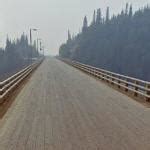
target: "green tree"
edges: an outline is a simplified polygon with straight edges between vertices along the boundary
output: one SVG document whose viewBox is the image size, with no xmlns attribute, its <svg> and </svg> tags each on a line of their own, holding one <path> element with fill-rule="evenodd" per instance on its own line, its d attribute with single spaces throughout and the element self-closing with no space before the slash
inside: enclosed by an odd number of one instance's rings
<svg viewBox="0 0 150 150">
<path fill-rule="evenodd" d="M 95 25 L 96 23 L 96 11 L 94 10 L 93 16 L 92 25 Z"/>
<path fill-rule="evenodd" d="M 150 58 L 150 10 L 149 5 L 143 8 L 138 10 L 133 13 L 132 6 L 127 3 L 125 8 L 118 14 L 110 18 L 109 13 L 109 6 L 107 9 L 106 17 L 102 19 L 100 9 L 97 10 L 96 23 L 93 28 L 93 19 L 91 25 L 87 26 L 87 18 L 84 19 L 84 23 L 83 27 L 85 32 L 80 32 L 70 41 L 72 42 L 67 42 L 60 47 L 60 55 L 63 57 L 79 61 L 83 63 L 88 64 L 118 73 L 123 74 L 150 81 L 150 72 L 149 70 Z"/>
<path fill-rule="evenodd" d="M 132 5 L 130 5 L 129 13 L 129 17 L 132 17 L 133 13 Z"/>
<path fill-rule="evenodd" d="M 88 26 L 88 24 L 87 17 L 85 16 L 83 21 L 83 25 L 82 30 L 84 32 L 87 30 Z"/>
<path fill-rule="evenodd" d="M 101 9 L 97 9 L 96 24 L 98 25 L 101 24 L 102 20 L 102 18 Z"/>
<path fill-rule="evenodd" d="M 108 22 L 110 17 L 109 11 L 109 7 L 107 7 L 106 14 L 106 22 Z"/>
</svg>

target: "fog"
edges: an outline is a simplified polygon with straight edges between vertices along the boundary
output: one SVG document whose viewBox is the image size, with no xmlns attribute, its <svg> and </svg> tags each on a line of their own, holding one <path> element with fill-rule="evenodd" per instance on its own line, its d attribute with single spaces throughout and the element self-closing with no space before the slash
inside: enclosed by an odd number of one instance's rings
<svg viewBox="0 0 150 150">
<path fill-rule="evenodd" d="M 7 35 L 12 38 L 16 38 L 21 35 L 21 33 L 29 34 L 29 28 L 37 28 L 38 32 L 33 33 L 33 39 L 41 38 L 43 39 L 43 43 L 46 49 L 46 54 L 54 55 L 58 53 L 58 50 L 61 43 L 66 41 L 67 35 L 67 30 L 70 29 L 71 33 L 77 33 L 81 27 L 82 22 L 84 15 L 88 15 L 87 16 L 90 21 L 93 14 L 94 9 L 101 8 L 105 15 L 105 10 L 107 6 L 110 6 L 110 10 L 111 14 L 116 13 L 121 11 L 121 9 L 125 7 L 126 0 L 87 0 L 31 0 L 0 0 L 0 42 L 1 46 L 4 46 Z M 147 4 L 149 4 L 150 0 L 131 0 L 127 2 L 134 4 L 133 5 L 134 10 Z"/>
</svg>

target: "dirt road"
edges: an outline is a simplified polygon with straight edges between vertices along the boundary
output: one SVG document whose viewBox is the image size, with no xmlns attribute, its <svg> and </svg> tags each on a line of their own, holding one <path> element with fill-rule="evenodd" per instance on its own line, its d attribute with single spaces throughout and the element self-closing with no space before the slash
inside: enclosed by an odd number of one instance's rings
<svg viewBox="0 0 150 150">
<path fill-rule="evenodd" d="M 36 71 L 20 93 L 4 117 L 0 122 L 0 150 L 150 150 L 150 109 L 132 100 L 128 97 L 110 88 L 106 85 L 83 73 L 78 70 L 59 61 L 53 58 L 47 58 L 43 63 Z"/>
</svg>

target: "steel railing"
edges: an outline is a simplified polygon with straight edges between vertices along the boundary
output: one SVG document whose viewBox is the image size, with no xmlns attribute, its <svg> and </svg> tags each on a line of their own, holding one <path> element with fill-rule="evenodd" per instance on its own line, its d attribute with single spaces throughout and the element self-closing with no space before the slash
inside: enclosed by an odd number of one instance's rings
<svg viewBox="0 0 150 150">
<path fill-rule="evenodd" d="M 67 59 L 59 58 L 60 60 L 77 68 L 83 71 L 100 79 L 108 82 L 112 84 L 112 85 L 116 85 L 118 88 L 122 88 L 121 87 L 127 92 L 131 92 L 137 97 L 139 95 L 143 96 L 147 101 L 150 101 L 150 82 L 149 82 L 135 78 L 134 78 L 127 76 L 119 74 L 113 72 L 98 68 L 90 66 L 90 65 L 83 64 L 76 61 L 69 60 Z"/>
<path fill-rule="evenodd" d="M 32 73 L 30 72 L 32 72 L 41 64 L 44 59 L 45 58 L 40 58 L 39 60 L 35 61 L 35 62 L 24 69 L 20 71 L 12 76 L 1 82 L 0 83 L 0 103 L 2 103 L 9 95 L 13 90 L 15 90 L 24 79 Z"/>
</svg>

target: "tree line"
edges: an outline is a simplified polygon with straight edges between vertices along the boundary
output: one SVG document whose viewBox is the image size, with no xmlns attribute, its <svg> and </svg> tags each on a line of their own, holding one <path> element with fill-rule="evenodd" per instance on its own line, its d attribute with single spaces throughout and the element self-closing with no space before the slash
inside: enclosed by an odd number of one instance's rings
<svg viewBox="0 0 150 150">
<path fill-rule="evenodd" d="M 38 57 L 39 55 L 38 51 L 37 50 L 36 43 L 35 41 L 33 46 L 32 46 L 29 44 L 28 39 L 26 35 L 22 34 L 21 37 L 16 40 L 12 40 L 7 37 L 6 43 L 6 47 L 4 48 L 0 48 L 0 80 L 2 80 L 12 74 L 16 72 L 24 67 L 28 65 L 32 62 L 31 59 L 35 57 Z"/>
<path fill-rule="evenodd" d="M 146 6 L 134 12 L 133 11 L 132 6 L 127 3 L 125 8 L 119 14 L 110 16 L 110 10 L 107 6 L 106 15 L 104 18 L 102 15 L 101 9 L 94 10 L 93 18 L 92 22 L 88 24 L 88 20 L 86 16 L 84 17 L 82 31 L 77 34 L 76 36 L 72 36 L 68 30 L 68 39 L 65 43 L 60 46 L 59 53 L 61 57 L 67 58 L 79 61 L 83 63 L 98 67 L 118 73 L 138 78 L 146 80 L 150 80 L 150 72 L 149 68 L 150 60 L 150 7 Z"/>
</svg>

